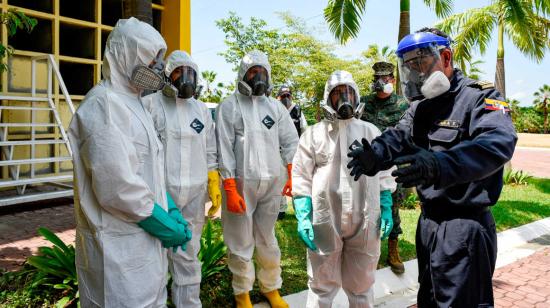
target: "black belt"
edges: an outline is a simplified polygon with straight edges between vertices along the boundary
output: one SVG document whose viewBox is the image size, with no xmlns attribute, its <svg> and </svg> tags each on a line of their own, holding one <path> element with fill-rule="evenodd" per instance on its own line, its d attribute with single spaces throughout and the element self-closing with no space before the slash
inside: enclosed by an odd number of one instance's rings
<svg viewBox="0 0 550 308">
<path fill-rule="evenodd" d="M 477 220 L 483 216 L 486 213 L 490 211 L 490 206 L 482 207 L 454 206 L 450 206 L 432 205 L 428 206 L 422 205 L 422 214 L 425 217 L 435 221 L 445 221 L 455 219 L 470 219 Z"/>
</svg>

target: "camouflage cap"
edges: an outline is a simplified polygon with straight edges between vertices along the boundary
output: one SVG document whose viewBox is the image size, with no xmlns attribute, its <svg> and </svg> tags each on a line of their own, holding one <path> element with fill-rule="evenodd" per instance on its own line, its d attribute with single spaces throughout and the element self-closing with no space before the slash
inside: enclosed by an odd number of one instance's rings
<svg viewBox="0 0 550 308">
<path fill-rule="evenodd" d="M 375 76 L 383 76 L 390 75 L 394 73 L 394 66 L 392 63 L 384 62 L 376 62 L 372 67 Z"/>
<path fill-rule="evenodd" d="M 277 95 L 278 97 L 284 95 L 282 94 L 287 94 L 292 95 L 292 93 L 289 86 L 285 85 L 281 86 L 279 90 Z"/>
</svg>

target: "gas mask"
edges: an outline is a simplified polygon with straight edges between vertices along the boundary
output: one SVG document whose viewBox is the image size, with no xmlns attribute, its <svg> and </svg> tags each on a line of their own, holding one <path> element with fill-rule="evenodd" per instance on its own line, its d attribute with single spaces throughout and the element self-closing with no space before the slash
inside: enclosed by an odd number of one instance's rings
<svg viewBox="0 0 550 308">
<path fill-rule="evenodd" d="M 257 65 L 250 68 L 247 72 L 243 78 L 243 80 L 239 82 L 237 86 L 240 93 L 246 96 L 261 96 L 271 92 L 271 87 L 269 84 L 268 71 L 262 66 Z M 251 71 L 255 71 L 255 73 L 251 73 Z"/>
<path fill-rule="evenodd" d="M 286 108 L 289 108 L 291 106 L 292 102 L 291 98 L 289 97 L 291 96 L 286 95 L 282 97 L 280 101 Z"/>
<path fill-rule="evenodd" d="M 392 83 L 388 83 L 384 82 L 381 78 L 379 79 L 378 79 L 370 85 L 371 91 L 376 92 L 383 92 L 387 94 L 389 94 L 393 93 L 393 85 Z"/>
<path fill-rule="evenodd" d="M 357 99 L 357 95 L 355 91 L 351 86 L 345 85 L 340 85 L 332 89 L 328 97 L 331 109 L 334 111 L 337 118 L 347 120 L 345 119 L 350 119 L 355 116 L 359 113 L 359 108 L 364 107 L 364 105 L 358 103 Z"/>
<path fill-rule="evenodd" d="M 178 97 L 184 99 L 188 99 L 192 97 L 195 93 L 197 82 L 196 78 L 197 74 L 193 68 L 186 66 L 179 66 L 171 73 L 171 77 L 169 79 L 169 83 L 163 89 L 163 95 L 170 97 Z"/>
<path fill-rule="evenodd" d="M 148 66 L 144 65 L 136 65 L 133 70 L 131 76 L 130 80 L 132 85 L 141 90 L 157 91 L 163 88 L 165 84 L 165 81 L 162 72 L 164 68 L 164 63 L 162 59 L 163 52 L 159 52 L 153 63 Z"/>
<path fill-rule="evenodd" d="M 423 48 L 415 49 L 404 54 L 403 57 L 398 59 L 402 85 L 402 90 L 405 96 L 410 100 L 415 100 L 424 98 L 431 99 L 439 96 L 450 90 L 450 82 L 446 75 L 436 66 L 441 63 L 440 50 L 443 47 L 433 46 Z"/>
</svg>

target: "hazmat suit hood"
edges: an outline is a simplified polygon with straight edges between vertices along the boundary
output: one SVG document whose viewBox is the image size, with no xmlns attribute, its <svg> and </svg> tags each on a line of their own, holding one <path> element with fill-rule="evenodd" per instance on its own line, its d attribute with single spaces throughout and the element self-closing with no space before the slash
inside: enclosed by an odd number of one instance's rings
<svg viewBox="0 0 550 308">
<path fill-rule="evenodd" d="M 268 77 L 268 93 L 270 93 L 272 88 L 271 71 L 271 67 L 268 58 L 266 54 L 258 50 L 254 50 L 249 52 L 242 58 L 239 69 L 238 74 L 237 81 L 237 85 L 242 81 L 246 74 L 249 69 L 255 66 L 261 66 L 266 69 Z M 237 87 L 236 91 L 239 92 L 238 87 Z"/>
<path fill-rule="evenodd" d="M 359 91 L 358 87 L 353 78 L 351 73 L 346 71 L 338 70 L 333 72 L 325 84 L 325 88 L 323 98 L 321 102 L 321 107 L 328 113 L 327 116 L 330 120 L 334 120 L 336 116 L 336 111 L 332 107 L 329 96 L 332 90 L 338 86 L 342 85 L 346 85 L 351 87 L 355 92 L 355 99 L 358 104 L 355 111 L 356 113 L 361 112 L 365 105 L 360 103 Z"/>
<path fill-rule="evenodd" d="M 166 44 L 160 33 L 151 26 L 132 17 L 131 19 L 120 19 L 108 37 L 105 48 L 102 69 L 103 78 L 111 81 L 112 87 L 116 90 L 131 93 L 139 93 L 138 89 L 132 85 L 130 81 L 133 69 L 138 65 L 149 65 L 158 55 L 163 58 L 167 48 Z"/>
<path fill-rule="evenodd" d="M 164 71 L 166 77 L 170 77 L 171 73 L 177 68 L 181 66 L 187 66 L 192 68 L 196 73 L 198 79 L 199 73 L 198 66 L 187 52 L 179 50 L 175 50 L 169 55 L 166 60 L 166 65 Z"/>
<path fill-rule="evenodd" d="M 195 79 L 193 88 L 193 92 L 196 93 L 196 88 L 198 84 L 199 78 L 199 73 L 198 66 L 187 52 L 179 50 L 176 50 L 171 53 L 166 60 L 166 64 L 164 70 L 165 77 L 169 79 L 172 72 L 178 68 L 183 66 L 192 68 L 195 73 Z M 192 96 L 188 98 L 182 98 L 178 96 L 179 90 L 173 83 L 171 80 L 163 89 L 162 91 L 165 96 L 174 98 L 185 101 L 192 99 Z"/>
</svg>

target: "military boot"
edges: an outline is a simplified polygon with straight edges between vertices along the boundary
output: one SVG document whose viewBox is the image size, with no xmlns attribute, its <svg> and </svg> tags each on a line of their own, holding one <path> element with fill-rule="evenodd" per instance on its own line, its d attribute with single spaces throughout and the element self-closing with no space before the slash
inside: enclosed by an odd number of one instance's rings
<svg viewBox="0 0 550 308">
<path fill-rule="evenodd" d="M 388 255 L 387 262 L 391 269 L 395 274 L 401 274 L 405 272 L 404 264 L 402 262 L 399 255 L 398 248 L 398 239 L 389 239 L 388 242 Z"/>
</svg>

